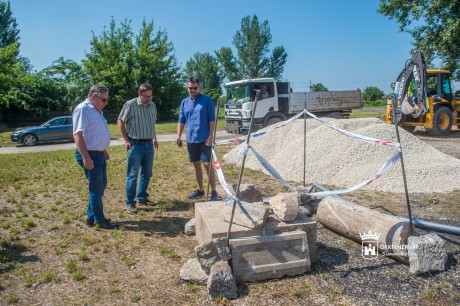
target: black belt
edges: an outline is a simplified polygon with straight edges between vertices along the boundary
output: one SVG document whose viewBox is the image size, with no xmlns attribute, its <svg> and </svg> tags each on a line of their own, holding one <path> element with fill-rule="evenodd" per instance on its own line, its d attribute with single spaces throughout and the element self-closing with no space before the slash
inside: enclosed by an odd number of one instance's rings
<svg viewBox="0 0 460 306">
<path fill-rule="evenodd" d="M 88 150 L 89 153 L 102 153 L 105 151 L 92 150 Z"/>
<path fill-rule="evenodd" d="M 132 140 L 144 142 L 150 142 L 154 139 L 137 139 L 131 138 Z"/>
</svg>

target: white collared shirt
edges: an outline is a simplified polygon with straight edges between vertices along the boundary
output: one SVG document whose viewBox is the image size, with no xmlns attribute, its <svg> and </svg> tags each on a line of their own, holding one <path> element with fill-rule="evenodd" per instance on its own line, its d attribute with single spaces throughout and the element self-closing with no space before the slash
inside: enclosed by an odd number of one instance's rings
<svg viewBox="0 0 460 306">
<path fill-rule="evenodd" d="M 87 150 L 93 150 L 102 151 L 108 148 L 110 144 L 110 132 L 108 128 L 107 121 L 104 117 L 102 111 L 97 110 L 87 98 L 75 108 L 73 112 L 73 133 L 74 135 L 81 131 L 83 135 L 83 137 Z"/>
</svg>

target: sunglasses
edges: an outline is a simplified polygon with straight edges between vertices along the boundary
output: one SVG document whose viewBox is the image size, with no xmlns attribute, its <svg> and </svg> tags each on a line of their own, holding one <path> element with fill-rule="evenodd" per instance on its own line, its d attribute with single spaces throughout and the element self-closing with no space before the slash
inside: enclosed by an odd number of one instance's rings
<svg viewBox="0 0 460 306">
<path fill-rule="evenodd" d="M 188 87 L 189 90 L 197 90 L 198 87 Z"/>
<path fill-rule="evenodd" d="M 100 99 L 103 103 L 107 103 L 109 99 L 105 98 L 103 98 L 99 96 L 96 94 L 93 95 Z"/>
</svg>

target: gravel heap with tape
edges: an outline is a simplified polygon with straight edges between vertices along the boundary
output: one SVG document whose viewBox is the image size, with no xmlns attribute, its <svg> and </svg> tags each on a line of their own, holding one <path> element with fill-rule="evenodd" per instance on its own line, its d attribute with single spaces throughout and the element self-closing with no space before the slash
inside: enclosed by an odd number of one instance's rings
<svg viewBox="0 0 460 306">
<path fill-rule="evenodd" d="M 371 144 L 347 137 L 336 131 L 322 125 L 314 119 L 307 119 L 306 148 L 306 180 L 309 184 L 316 182 L 322 184 L 333 185 L 339 188 L 350 187 L 371 177 L 396 153 L 397 149 L 393 147 Z M 460 160 L 443 153 L 404 130 L 399 128 L 408 187 L 410 193 L 451 192 L 459 189 L 458 182 L 460 175 Z M 251 140 L 250 145 L 270 162 L 285 180 L 296 182 L 300 185 L 303 181 L 304 139 L 304 120 L 298 120 L 292 124 L 274 130 L 264 135 Z M 393 125 L 389 125 L 376 118 L 342 119 L 326 119 L 330 123 L 339 128 L 359 134 L 387 141 L 396 142 L 395 129 Z M 402 193 L 404 189 L 400 163 L 399 161 L 381 177 L 362 189 Z M 244 142 L 224 156 L 225 162 L 241 165 L 242 156 L 237 153 L 244 146 Z M 252 169 L 265 171 L 250 150 L 246 159 L 245 167 Z"/>
</svg>

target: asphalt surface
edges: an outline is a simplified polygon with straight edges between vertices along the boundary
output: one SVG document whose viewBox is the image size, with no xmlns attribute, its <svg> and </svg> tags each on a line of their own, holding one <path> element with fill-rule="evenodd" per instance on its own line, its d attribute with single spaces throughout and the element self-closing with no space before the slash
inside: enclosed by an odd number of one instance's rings
<svg viewBox="0 0 460 306">
<path fill-rule="evenodd" d="M 16 154 L 20 153 L 41 152 L 76 149 L 74 142 L 62 142 L 60 143 L 48 143 L 38 144 L 34 146 L 30 147 L 19 145 L 14 146 L 10 147 L 0 147 L 0 154 Z M 156 136 L 159 142 L 176 141 L 176 134 L 161 134 Z M 216 135 L 216 139 L 232 138 L 237 136 L 234 134 L 230 134 L 225 131 L 217 131 Z M 109 146 L 119 146 L 124 144 L 123 138 L 112 138 Z"/>
</svg>

